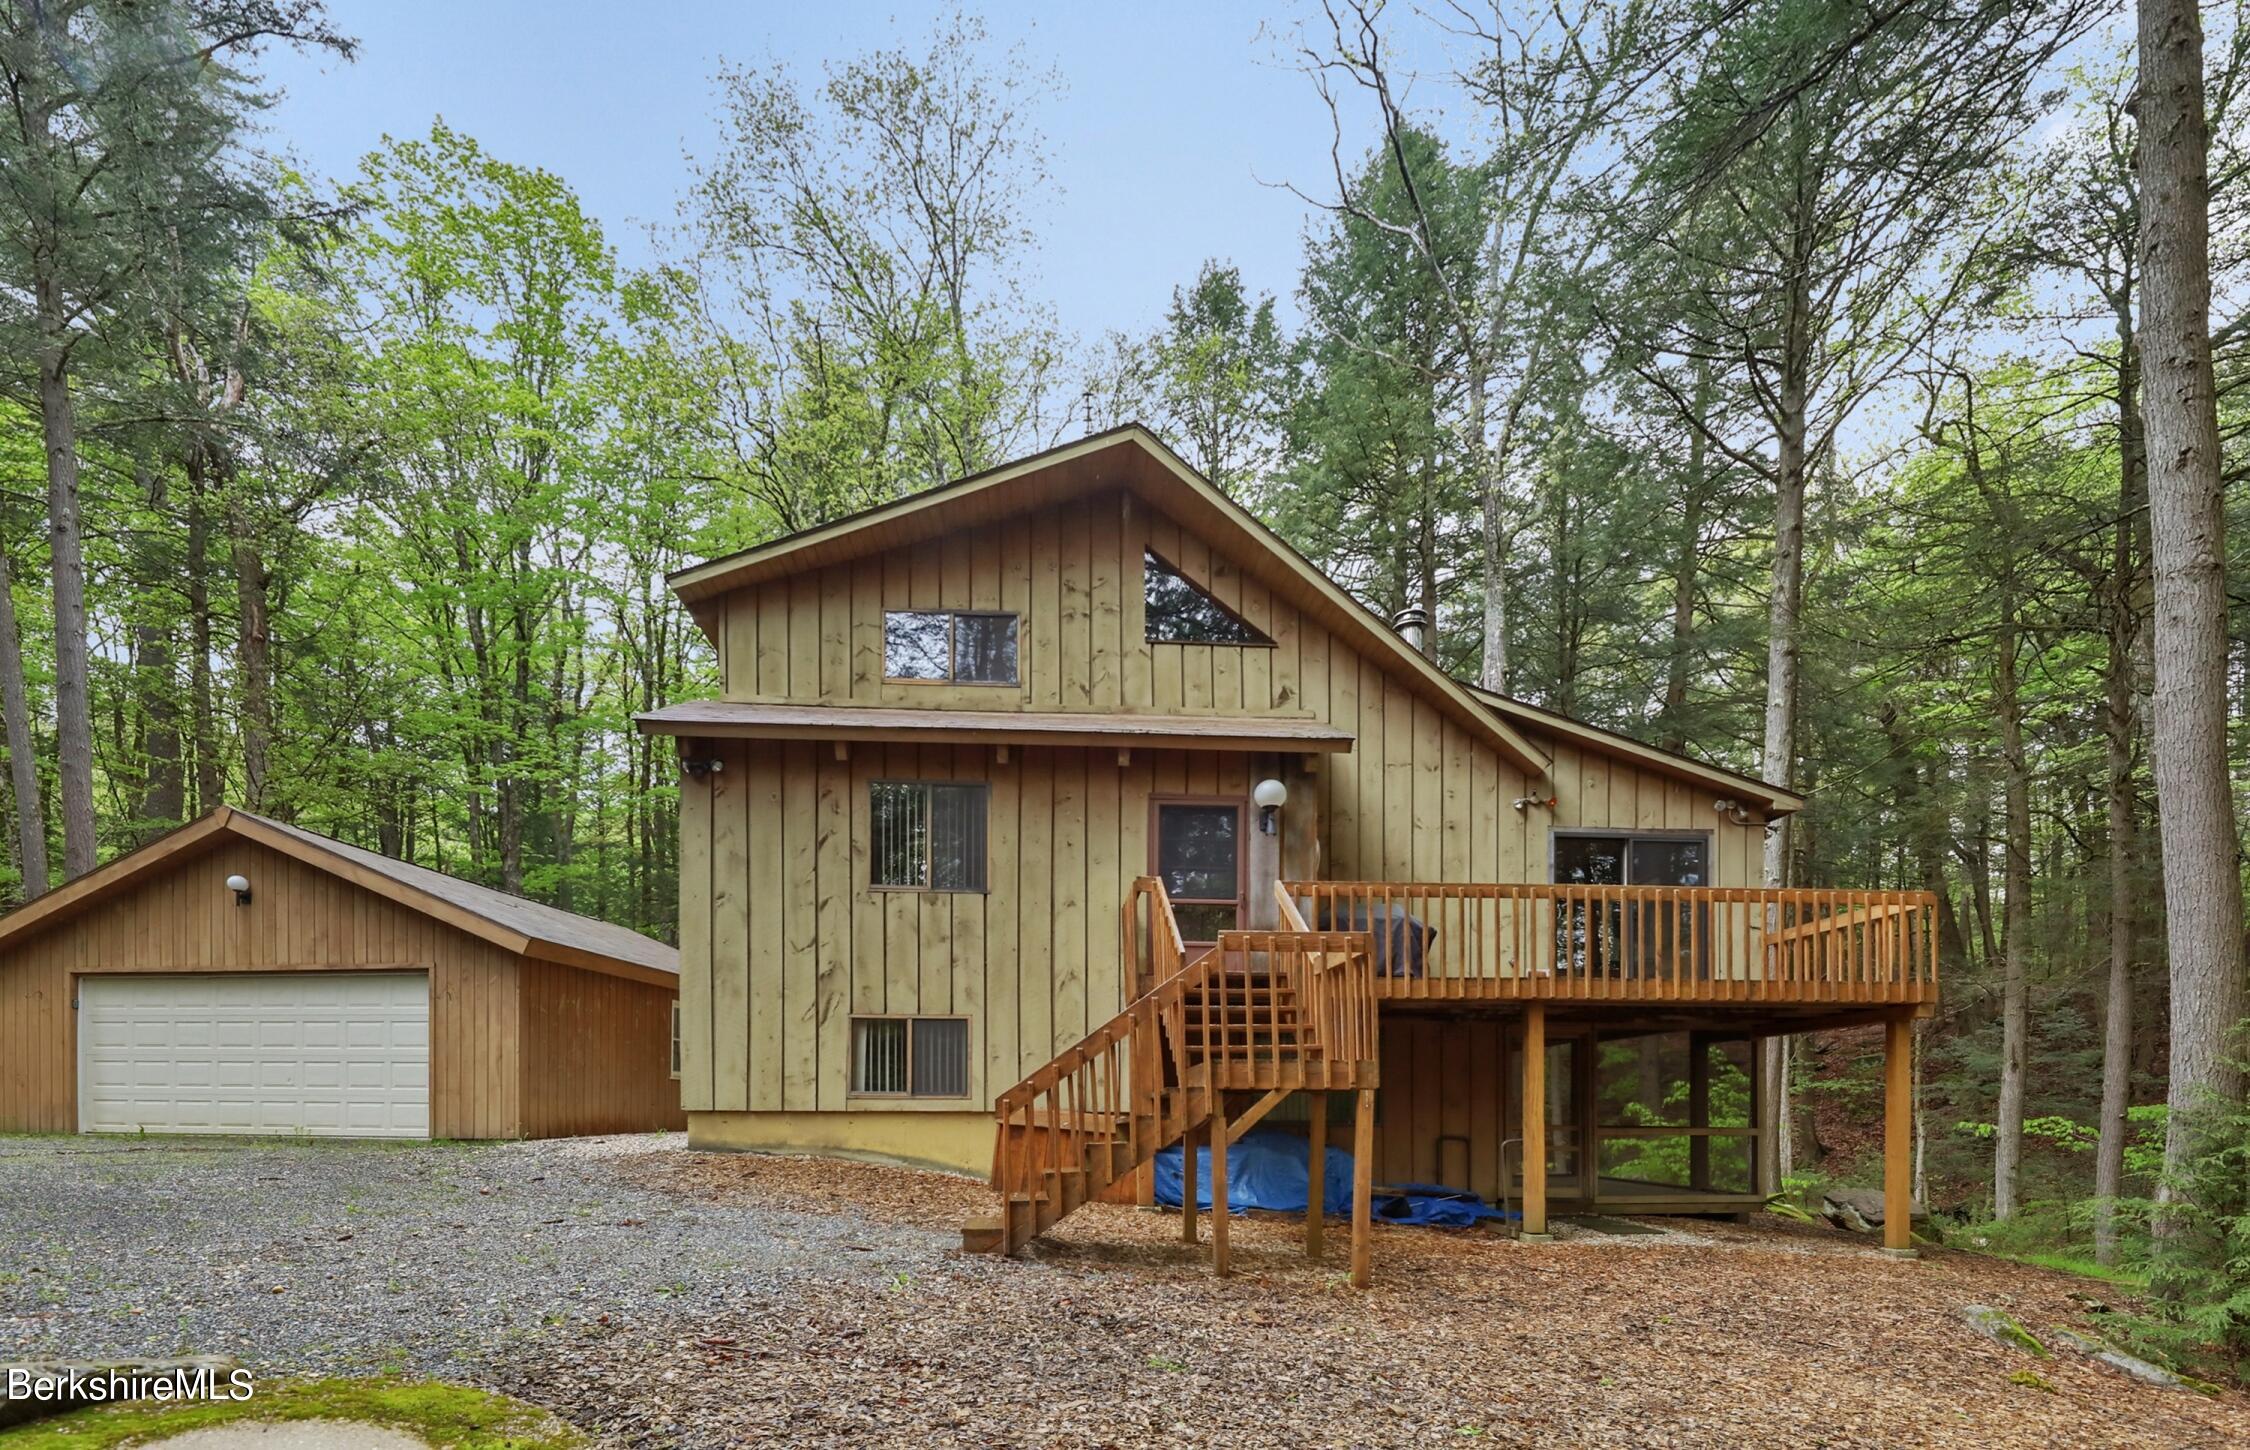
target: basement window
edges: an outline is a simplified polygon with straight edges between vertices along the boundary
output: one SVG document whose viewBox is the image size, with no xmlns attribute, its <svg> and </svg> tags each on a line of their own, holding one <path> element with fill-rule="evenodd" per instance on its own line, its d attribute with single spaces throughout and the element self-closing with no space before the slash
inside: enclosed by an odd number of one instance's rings
<svg viewBox="0 0 2250 1450">
<path fill-rule="evenodd" d="M 1152 642 L 1272 646 L 1272 639 L 1248 623 L 1241 616 L 1187 578 L 1177 568 L 1150 551 L 1145 553 L 1144 600 L 1146 638 Z"/>
<path fill-rule="evenodd" d="M 1018 617 L 1011 613 L 940 611 L 892 611 L 885 614 L 885 679 L 892 681 L 1012 685 L 1018 682 L 1017 656 Z"/>
<path fill-rule="evenodd" d="M 862 1017 L 854 1019 L 850 1090 L 853 1095 L 922 1098 L 965 1098 L 969 1092 L 969 1021 L 956 1017 Z"/>
<path fill-rule="evenodd" d="M 881 889 L 962 892 L 983 892 L 986 888 L 988 786 L 983 784 L 879 781 L 870 785 L 871 887 Z"/>
</svg>

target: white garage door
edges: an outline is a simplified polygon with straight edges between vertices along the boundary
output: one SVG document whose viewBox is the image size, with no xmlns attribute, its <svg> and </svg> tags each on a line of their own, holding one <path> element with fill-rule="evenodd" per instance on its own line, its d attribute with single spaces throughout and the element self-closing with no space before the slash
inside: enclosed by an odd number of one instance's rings
<svg viewBox="0 0 2250 1450">
<path fill-rule="evenodd" d="M 89 1132 L 227 1133 L 416 1138 L 428 1136 L 429 1008 L 427 974 L 330 972 L 227 975 L 87 976 L 79 979 L 80 1127 Z"/>
</svg>

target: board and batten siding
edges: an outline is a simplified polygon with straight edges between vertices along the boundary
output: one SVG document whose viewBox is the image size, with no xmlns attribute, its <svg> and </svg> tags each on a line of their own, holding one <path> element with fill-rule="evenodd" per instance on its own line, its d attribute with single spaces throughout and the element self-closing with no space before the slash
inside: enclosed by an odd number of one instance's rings
<svg viewBox="0 0 2250 1450">
<path fill-rule="evenodd" d="M 635 1132 L 683 1128 L 685 1119 L 668 1067 L 674 989 L 526 957 L 517 970 L 522 1073 L 522 1137 L 540 1137 Z"/>
<path fill-rule="evenodd" d="M 732 742 L 715 747 L 723 769 L 682 785 L 682 1101 L 688 1112 L 809 1111 L 846 1108 L 852 1016 L 965 1016 L 972 1023 L 969 1099 L 877 1102 L 887 1110 L 984 1110 L 992 1098 L 1120 1010 L 1126 999 L 1118 920 L 1128 883 L 1146 871 L 1151 794 L 1244 796 L 1251 783 L 1248 756 L 1136 749 L 1122 766 L 1114 750 L 1016 746 L 1002 764 L 991 746 L 852 744 L 844 760 L 825 742 Z M 870 793 L 876 780 L 979 781 L 989 789 L 986 892 L 919 892 L 871 888 Z"/>
<path fill-rule="evenodd" d="M 188 864 L 124 886 L 100 905 L 0 952 L 0 1129 L 36 1132 L 76 1132 L 76 1016 L 71 1007 L 73 975 L 103 973 L 236 972 L 354 969 L 421 970 L 430 973 L 431 1132 L 438 1137 L 517 1137 L 521 1118 L 517 1045 L 517 960 L 514 955 L 261 844 L 230 838 Z M 242 906 L 220 883 L 235 873 L 252 882 L 252 901 Z"/>
<path fill-rule="evenodd" d="M 1549 780 L 1531 779 L 1436 703 L 1396 664 L 1359 651 L 1137 496 L 1117 489 L 1065 507 L 975 526 L 931 542 L 736 590 L 710 609 L 727 699 L 916 708 L 1274 716 L 1317 719 L 1354 732 L 1355 748 L 1311 764 L 1314 799 L 1287 808 L 1316 813 L 1322 878 L 1478 882 L 1547 880 L 1551 831 L 1571 827 L 1711 832 L 1714 885 L 1756 884 L 1762 826 L 1734 826 L 1713 809 L 1715 793 L 1588 747 L 1534 736 L 1554 760 Z M 979 1108 L 1123 1007 L 1117 908 L 1130 879 L 1147 871 L 1150 794 L 1246 794 L 1271 757 L 1186 751 L 1013 748 L 1005 765 L 991 746 L 853 744 L 739 741 L 709 743 L 724 769 L 681 786 L 683 1103 L 690 1112 L 823 1111 L 864 1105 L 846 1100 L 852 1015 L 968 1015 L 974 1076 L 968 1102 L 881 1103 L 887 1109 Z M 990 891 L 982 894 L 877 892 L 869 887 L 867 795 L 879 778 L 989 781 Z M 1012 687 L 884 681 L 883 614 L 893 609 L 998 610 L 1019 613 L 1019 682 Z M 1151 549 L 1275 641 L 1270 647 L 1149 643 L 1143 619 L 1143 550 Z"/>
</svg>

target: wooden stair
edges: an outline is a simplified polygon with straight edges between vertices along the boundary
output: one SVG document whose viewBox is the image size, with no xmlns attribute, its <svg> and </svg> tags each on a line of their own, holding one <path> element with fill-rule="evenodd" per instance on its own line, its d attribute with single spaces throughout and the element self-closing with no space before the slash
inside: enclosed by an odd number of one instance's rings
<svg viewBox="0 0 2250 1450">
<path fill-rule="evenodd" d="M 1223 934 L 1218 948 L 1189 963 L 1162 885 L 1144 877 L 1125 906 L 1125 959 L 1151 987 L 1121 1012 L 998 1098 L 993 1182 L 1002 1211 L 964 1224 L 963 1247 L 972 1251 L 1012 1253 L 1153 1160 L 1157 1153 L 1208 1127 L 1226 1092 L 1373 1087 L 1375 1063 L 1374 998 L 1368 941 L 1364 935 L 1303 932 Z"/>
<path fill-rule="evenodd" d="M 1199 1083 L 1161 1089 L 1155 1113 L 1138 1125 L 1138 1130 L 1119 1136 L 1093 1135 L 1080 1144 L 1078 1162 L 1039 1167 L 1036 1178 L 1019 1174 L 1003 1194 L 1001 1215 L 970 1219 L 963 1227 L 962 1247 L 975 1252 L 1013 1253 L 1121 1180 L 1129 1179 L 1159 1152 L 1207 1126 L 1211 1116 L 1209 1090 Z"/>
</svg>

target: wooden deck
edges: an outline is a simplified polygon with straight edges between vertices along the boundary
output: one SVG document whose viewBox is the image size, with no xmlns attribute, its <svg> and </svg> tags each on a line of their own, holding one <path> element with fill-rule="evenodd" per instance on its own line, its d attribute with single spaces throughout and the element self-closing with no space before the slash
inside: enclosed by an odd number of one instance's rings
<svg viewBox="0 0 2250 1450">
<path fill-rule="evenodd" d="M 1308 1158 L 1318 1198 L 1329 1091 L 1354 1097 L 1351 1282 L 1367 1284 L 1375 1108 L 1383 1011 L 1447 1011 L 1517 1002 L 1521 1023 L 1520 1237 L 1544 1241 L 1550 1201 L 1546 1067 L 1549 1009 L 1644 1028 L 1671 1015 L 1715 1017 L 1734 1006 L 1769 1029 L 1793 1011 L 1829 1024 L 1860 1014 L 1885 1021 L 1887 1248 L 1906 1250 L 1910 1016 L 1929 1010 L 1936 998 L 1935 897 L 1921 892 L 1442 883 L 1275 882 L 1280 931 L 1223 931 L 1214 947 L 1191 958 L 1161 882 L 1140 877 L 1121 906 L 1122 948 L 1138 991 L 1122 1013 L 998 1098 L 993 1181 L 1003 1212 L 964 1227 L 964 1246 L 1008 1254 L 1148 1165 L 1161 1148 L 1209 1135 L 1214 1269 L 1228 1272 L 1226 1145 L 1295 1091 L 1315 1093 Z M 1711 1187 L 1711 1144 L 1755 1135 L 1754 1127 L 1693 1124 L 1589 1125 L 1584 1163 L 1552 1196 L 1602 1212 L 1723 1212 L 1757 1203 L 1759 1195 Z M 1603 1139 L 1690 1137 L 1690 1185 L 1638 1182 L 1601 1171 Z M 1194 1153 L 1184 1155 L 1183 1237 L 1197 1238 Z M 1264 1094 L 1230 1124 L 1228 1092 Z M 1307 1253 L 1321 1254 L 1320 1215 L 1307 1220 Z"/>
<path fill-rule="evenodd" d="M 1300 918 L 1316 930 L 1369 933 L 1375 956 L 1374 994 L 1382 1003 L 1498 1002 L 1801 1009 L 1929 1009 L 1938 996 L 1934 896 L 1926 892 L 1813 889 L 1584 886 L 1549 884 L 1354 883 L 1284 882 Z"/>
</svg>

